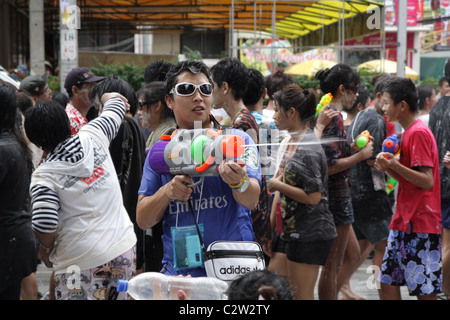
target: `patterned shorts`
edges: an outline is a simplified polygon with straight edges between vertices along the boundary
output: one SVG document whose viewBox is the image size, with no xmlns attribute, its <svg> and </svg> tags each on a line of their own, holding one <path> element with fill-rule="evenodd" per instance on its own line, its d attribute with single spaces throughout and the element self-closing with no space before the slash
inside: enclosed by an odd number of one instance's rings
<svg viewBox="0 0 450 320">
<path fill-rule="evenodd" d="M 441 248 L 441 235 L 437 234 L 421 233 L 406 233 L 391 229 L 378 280 L 383 283 L 396 286 L 401 286 L 406 285 L 411 296 L 434 294 L 440 293 L 442 289 L 442 271 Z"/>
<path fill-rule="evenodd" d="M 135 275 L 136 251 L 136 246 L 112 260 L 108 263 L 98 267 L 86 270 L 77 270 L 76 266 L 72 266 L 69 273 L 58 274 L 54 276 L 55 286 L 55 296 L 57 300 L 128 300 L 128 293 L 120 293 L 115 290 L 116 286 L 118 280 L 129 280 Z"/>
</svg>

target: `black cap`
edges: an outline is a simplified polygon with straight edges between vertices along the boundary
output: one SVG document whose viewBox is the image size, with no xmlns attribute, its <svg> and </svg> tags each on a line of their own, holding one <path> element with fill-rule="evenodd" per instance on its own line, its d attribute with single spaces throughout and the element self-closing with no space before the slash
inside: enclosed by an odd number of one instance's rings
<svg viewBox="0 0 450 320">
<path fill-rule="evenodd" d="M 97 76 L 92 73 L 88 68 L 82 67 L 80 68 L 75 68 L 70 71 L 67 75 L 65 80 L 64 87 L 68 92 L 72 87 L 80 84 L 85 83 L 97 82 L 102 80 L 106 77 Z"/>
<path fill-rule="evenodd" d="M 39 95 L 40 91 L 46 86 L 48 79 L 49 75 L 48 71 L 42 75 L 32 75 L 27 77 L 22 80 L 20 84 L 19 89 L 24 90 L 28 92 L 33 96 L 35 96 Z"/>
</svg>

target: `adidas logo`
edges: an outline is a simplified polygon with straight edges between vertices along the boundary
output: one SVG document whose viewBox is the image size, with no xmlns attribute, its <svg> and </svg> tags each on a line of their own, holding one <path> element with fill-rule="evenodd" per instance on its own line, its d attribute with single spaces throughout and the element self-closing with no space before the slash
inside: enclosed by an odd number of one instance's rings
<svg viewBox="0 0 450 320">
<path fill-rule="evenodd" d="M 251 269 L 250 267 L 240 266 L 241 265 L 236 266 L 232 265 L 227 268 L 224 267 L 219 270 L 221 275 L 236 275 L 243 274 L 247 273 L 251 271 Z"/>
</svg>

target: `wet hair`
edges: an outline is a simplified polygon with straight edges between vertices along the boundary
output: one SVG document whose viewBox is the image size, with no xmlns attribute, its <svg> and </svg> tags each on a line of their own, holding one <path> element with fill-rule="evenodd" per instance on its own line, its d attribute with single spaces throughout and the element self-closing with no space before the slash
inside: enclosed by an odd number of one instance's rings
<svg viewBox="0 0 450 320">
<path fill-rule="evenodd" d="M 173 65 L 173 64 L 163 60 L 157 60 L 149 63 L 149 65 L 145 68 L 144 75 L 144 80 L 146 84 L 150 83 L 154 81 L 164 81 L 167 73 Z"/>
<path fill-rule="evenodd" d="M 374 76 L 371 81 L 371 83 L 374 87 L 374 92 L 375 94 L 379 93 L 383 94 L 383 92 L 384 86 L 386 82 L 391 76 L 388 74 L 379 74 L 381 75 Z"/>
<path fill-rule="evenodd" d="M 412 80 L 408 78 L 404 78 L 395 76 L 390 78 L 386 83 L 384 88 L 384 92 L 389 94 L 394 103 L 397 104 L 403 101 L 407 102 L 409 104 L 411 112 L 415 112 L 419 111 L 418 106 L 418 95 L 416 87 Z"/>
<path fill-rule="evenodd" d="M 227 83 L 232 90 L 233 96 L 235 100 L 242 99 L 245 94 L 249 79 L 248 69 L 243 63 L 235 58 L 223 58 L 211 68 L 211 74 L 214 81 L 219 87 L 225 82 Z"/>
<path fill-rule="evenodd" d="M 8 85 L 0 81 L 0 132 L 9 131 L 13 130 L 16 122 L 16 117 L 18 109 L 18 102 L 16 94 L 14 90 Z"/>
<path fill-rule="evenodd" d="M 355 110 L 357 108 L 358 104 L 360 104 L 364 107 L 365 104 L 367 100 L 370 96 L 370 94 L 369 90 L 363 87 L 360 87 L 358 90 L 358 95 L 356 99 L 356 100 L 351 108 L 346 110 L 348 113 L 352 114 Z"/>
<path fill-rule="evenodd" d="M 323 93 L 331 93 L 334 97 L 336 94 L 338 89 L 341 84 L 346 88 L 353 86 L 355 87 L 359 85 L 360 79 L 359 74 L 351 67 L 345 64 L 340 63 L 334 66 L 330 69 L 319 70 L 315 76 L 320 82 L 320 88 Z"/>
<path fill-rule="evenodd" d="M 25 113 L 25 131 L 29 140 L 37 146 L 48 152 L 52 151 L 62 142 L 71 137 L 71 129 L 68 115 L 58 102 L 51 100 L 37 102 L 34 107 L 28 109 Z"/>
<path fill-rule="evenodd" d="M 128 82 L 116 75 L 114 75 L 103 80 L 97 83 L 92 90 L 90 97 L 92 101 L 96 97 L 101 98 L 105 93 L 116 92 L 122 95 L 127 99 L 130 106 L 130 112 L 133 116 L 136 114 L 138 106 L 138 101 L 135 92 L 133 88 Z"/>
<path fill-rule="evenodd" d="M 186 60 L 179 63 L 179 64 L 172 67 L 167 74 L 164 82 L 165 94 L 173 96 L 170 92 L 178 82 L 177 81 L 178 75 L 185 71 L 191 72 L 192 74 L 196 74 L 201 73 L 205 74 L 209 82 L 213 85 L 213 81 L 212 81 L 207 65 L 200 61 L 190 61 Z"/>
<path fill-rule="evenodd" d="M 432 85 L 428 84 L 421 84 L 417 86 L 418 98 L 418 106 L 419 110 L 420 110 L 424 109 L 424 105 L 427 98 L 431 98 L 434 89 Z"/>
<path fill-rule="evenodd" d="M 255 105 L 260 99 L 264 92 L 265 88 L 265 78 L 261 72 L 255 69 L 248 69 L 249 80 L 246 91 L 243 98 L 244 105 L 248 106 Z"/>
<path fill-rule="evenodd" d="M 440 78 L 439 83 L 439 87 L 442 87 L 446 81 L 448 84 L 448 81 L 445 76 L 444 76 Z"/>
<path fill-rule="evenodd" d="M 57 92 L 52 94 L 52 100 L 54 100 L 60 103 L 60 105 L 64 108 L 66 107 L 69 101 L 69 99 L 68 95 L 62 92 Z"/>
<path fill-rule="evenodd" d="M 448 58 L 446 63 L 444 67 L 444 76 L 449 84 L 450 84 L 450 58 Z"/>
<path fill-rule="evenodd" d="M 227 292 L 229 300 L 257 300 L 261 296 L 266 300 L 293 300 L 293 294 L 286 278 L 272 271 L 266 269 L 264 270 L 258 270 L 247 273 L 233 281 L 231 283 Z"/>
<path fill-rule="evenodd" d="M 157 102 L 161 102 L 164 108 L 164 114 L 166 118 L 170 117 L 174 118 L 173 112 L 167 105 L 165 101 L 165 91 L 164 82 L 160 81 L 154 81 L 147 84 L 139 90 L 137 96 L 139 101 L 139 97 L 149 105 L 151 105 Z"/>
<path fill-rule="evenodd" d="M 313 121 L 315 115 L 317 103 L 316 101 L 316 97 L 312 90 L 300 88 L 297 84 L 286 85 L 282 90 L 277 91 L 274 95 L 273 98 L 277 105 L 277 107 L 287 111 L 291 108 L 294 108 L 298 113 L 302 122 L 305 123 Z"/>
<path fill-rule="evenodd" d="M 291 75 L 287 74 L 280 70 L 279 70 L 275 72 L 275 73 L 268 76 L 267 75 L 265 83 L 267 90 L 267 94 L 272 100 L 274 93 L 282 89 L 285 85 L 294 84 L 295 82 L 294 78 Z"/>
<path fill-rule="evenodd" d="M 22 154 L 26 161 L 28 171 L 31 175 L 33 168 L 31 152 L 24 137 L 22 127 L 22 114 L 18 106 L 18 99 L 15 90 L 10 86 L 0 81 L 0 132 L 11 132 L 15 139 L 18 143 Z"/>
</svg>

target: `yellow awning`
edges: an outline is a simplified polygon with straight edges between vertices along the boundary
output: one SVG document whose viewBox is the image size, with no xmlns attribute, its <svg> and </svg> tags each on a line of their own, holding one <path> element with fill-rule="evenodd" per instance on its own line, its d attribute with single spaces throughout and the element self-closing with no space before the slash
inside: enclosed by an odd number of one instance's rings
<svg viewBox="0 0 450 320">
<path fill-rule="evenodd" d="M 209 30 L 229 30 L 232 26 L 233 30 L 274 32 L 277 37 L 296 38 L 337 22 L 341 19 L 350 19 L 356 16 L 367 14 L 369 8 L 384 7 L 380 3 L 373 1 L 354 0 L 346 1 L 321 1 L 245 0 L 115 0 L 85 0 L 77 2 L 81 12 L 81 24 L 84 29 L 112 28 L 125 22 L 131 24 L 132 32 L 146 32 L 136 26 L 147 26 L 153 30 L 186 30 L 190 31 Z M 17 7 L 27 9 L 29 0 L 15 0 Z M 57 10 L 58 2 L 49 1 L 46 5 L 46 10 Z"/>
</svg>

